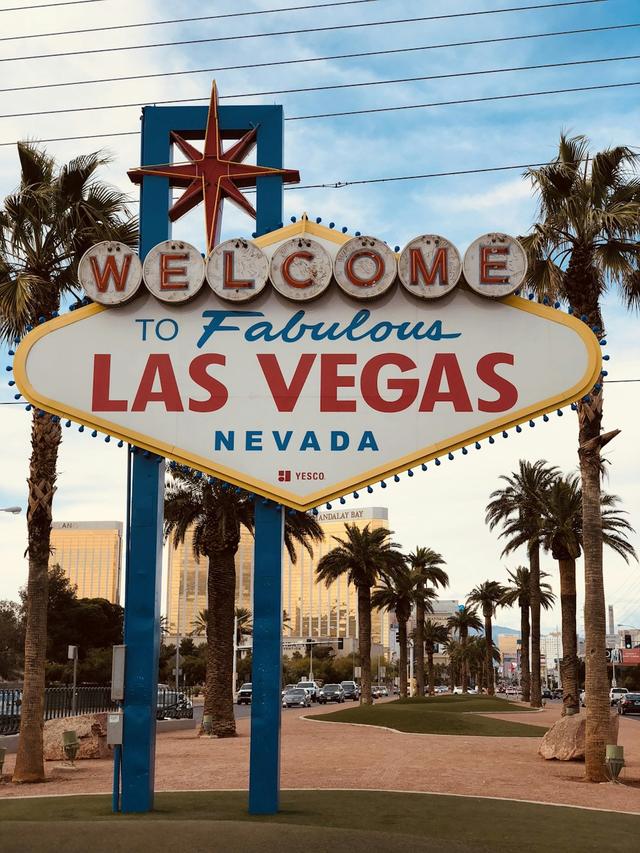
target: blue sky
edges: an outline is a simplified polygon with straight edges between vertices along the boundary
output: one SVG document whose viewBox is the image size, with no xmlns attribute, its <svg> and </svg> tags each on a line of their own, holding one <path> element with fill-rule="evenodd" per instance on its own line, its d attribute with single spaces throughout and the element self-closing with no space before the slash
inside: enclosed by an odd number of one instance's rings
<svg viewBox="0 0 640 853">
<path fill-rule="evenodd" d="M 422 76 L 640 54 L 637 29 L 492 43 L 486 39 L 640 22 L 640 2 L 628 0 L 366 28 L 24 61 L 19 56 L 108 47 L 498 9 L 527 2 L 383 0 L 339 7 L 100 33 L 2 42 L 2 88 L 380 50 L 477 40 L 477 45 L 254 69 L 0 93 L 0 114 L 186 98 L 208 98 L 212 76 L 217 79 L 220 95 Z M 540 162 L 552 157 L 561 130 L 588 135 L 597 149 L 612 144 L 638 145 L 640 122 L 639 87 L 625 88 L 286 123 L 286 166 L 300 170 L 303 185 Z M 505 579 L 507 563 L 499 557 L 500 546 L 483 525 L 483 507 L 500 474 L 512 470 L 520 457 L 545 457 L 569 471 L 576 466 L 574 421 L 564 417 L 419 481 L 405 481 L 384 494 L 398 538 L 406 548 L 429 543 L 446 556 L 452 578 L 451 595 L 461 597 L 485 577 Z M 530 226 L 536 210 L 529 186 L 516 171 L 285 193 L 285 217 L 306 212 L 402 245 L 418 233 L 439 232 L 462 248 L 476 236 L 491 229 L 523 234 Z M 640 81 L 638 59 L 606 63 L 304 93 L 249 97 L 221 102 L 283 103 L 287 116 L 484 97 L 543 90 Z M 268 0 L 237 5 L 227 0 L 209 3 L 102 0 L 76 7 L 1 14 L 4 36 L 308 4 L 311 0 Z M 114 448 L 65 432 L 56 518 L 123 518 L 125 457 Z M 637 445 L 638 384 L 612 385 L 606 403 L 607 427 L 622 427 L 622 435 L 611 445 L 608 489 L 622 495 L 633 523 L 640 524 Z M 0 142 L 138 130 L 139 108 L 0 119 Z M 2 504 L 25 503 L 29 423 L 24 413 L 6 405 L 0 411 L 4 478 L 0 492 Z M 606 318 L 611 346 L 611 378 L 640 378 L 636 315 L 624 312 L 613 297 L 606 300 Z M 129 191 L 126 169 L 138 163 L 138 137 L 47 143 L 48 149 L 60 159 L 106 146 L 115 158 L 104 176 Z M 640 569 L 606 556 L 607 593 L 620 621 L 640 625 Z M 23 520 L 2 515 L 0 597 L 13 597 L 25 578 Z M 0 147 L 0 193 L 12 191 L 18 177 L 15 147 Z M 196 243 L 203 241 L 199 209 L 175 226 L 174 233 Z M 225 215 L 225 234 L 252 232 L 252 222 L 232 208 Z M 498 621 L 516 625 L 518 616 L 505 610 Z M 555 628 L 558 613 L 548 616 L 546 628 Z"/>
</svg>

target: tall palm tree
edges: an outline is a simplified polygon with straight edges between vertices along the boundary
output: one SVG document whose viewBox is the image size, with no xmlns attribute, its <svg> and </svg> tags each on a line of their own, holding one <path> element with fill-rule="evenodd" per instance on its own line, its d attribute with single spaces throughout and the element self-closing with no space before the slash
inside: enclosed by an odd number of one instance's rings
<svg viewBox="0 0 640 853">
<path fill-rule="evenodd" d="M 48 320 L 58 313 L 63 298 L 78 296 L 77 264 L 84 251 L 95 242 L 113 239 L 135 247 L 138 238 L 136 221 L 129 217 L 125 195 L 98 180 L 97 173 L 109 161 L 101 154 L 84 155 L 60 167 L 45 151 L 30 143 L 17 143 L 21 172 L 19 188 L 5 199 L 0 215 L 0 341 L 12 344 L 43 319 Z M 61 439 L 60 417 L 35 410 L 32 418 L 30 467 L 28 480 L 27 543 L 28 568 L 24 682 L 21 710 L 21 730 L 13 778 L 17 782 L 40 782 L 44 780 L 43 741 L 47 596 L 53 497 L 56 490 L 58 451 Z"/>
<path fill-rule="evenodd" d="M 469 667 L 476 680 L 476 685 L 480 694 L 484 686 L 488 683 L 494 668 L 494 663 L 499 663 L 501 659 L 500 651 L 493 641 L 489 644 L 486 637 L 478 635 L 470 639 L 466 648 L 466 653 Z"/>
<path fill-rule="evenodd" d="M 529 283 L 541 297 L 561 298 L 603 338 L 604 332 L 600 300 L 607 290 L 617 287 L 626 306 L 637 307 L 640 302 L 640 185 L 638 181 L 638 155 L 628 147 L 618 146 L 590 155 L 588 138 L 582 136 L 568 137 L 562 134 L 558 154 L 552 163 L 541 168 L 529 170 L 526 176 L 533 184 L 539 203 L 537 222 L 524 241 L 529 257 Z M 577 403 L 579 431 L 579 459 L 583 493 L 583 542 L 585 573 L 585 627 L 587 708 L 585 758 L 586 777 L 590 782 L 606 781 L 605 748 L 609 725 L 608 677 L 605 651 L 606 619 L 603 574 L 603 545 L 601 519 L 600 480 L 602 467 L 601 450 L 617 433 L 616 429 L 602 435 L 603 383 L 598 381 L 591 392 Z"/>
<path fill-rule="evenodd" d="M 413 576 L 404 564 L 392 574 L 381 578 L 381 582 L 373 591 L 371 595 L 371 606 L 379 610 L 394 611 L 398 626 L 399 666 L 400 698 L 406 698 L 407 694 L 407 623 L 410 617 L 414 598 L 414 583 Z"/>
<path fill-rule="evenodd" d="M 250 610 L 242 607 L 235 607 L 234 618 L 237 627 L 236 638 L 236 643 L 240 644 L 245 636 L 251 636 L 252 632 L 252 615 Z M 197 615 L 192 624 L 192 631 L 189 633 L 194 636 L 201 636 L 206 634 L 208 619 L 208 608 L 203 608 Z"/>
<path fill-rule="evenodd" d="M 444 624 L 427 619 L 424 624 L 424 629 L 423 633 L 427 657 L 428 685 L 428 691 L 429 695 L 435 695 L 435 678 L 434 655 L 436 645 L 446 645 L 449 639 L 449 632 L 448 627 Z"/>
<path fill-rule="evenodd" d="M 470 630 L 478 631 L 482 630 L 482 622 L 478 616 L 476 610 L 465 605 L 461 605 L 453 615 L 448 618 L 447 625 L 449 629 L 457 633 L 461 649 L 461 680 L 463 693 L 466 693 L 468 689 L 468 682 L 469 670 L 465 656 L 465 652 L 468 640 Z"/>
<path fill-rule="evenodd" d="M 558 478 L 541 498 L 542 524 L 542 544 L 545 549 L 551 551 L 553 558 L 558 561 L 562 620 L 562 647 L 561 676 L 563 688 L 563 715 L 580 713 L 576 617 L 576 561 L 580 556 L 583 537 L 582 491 L 577 474 Z M 635 551 L 626 536 L 635 531 L 617 507 L 619 500 L 618 496 L 601 493 L 601 511 L 603 544 L 608 546 L 628 563 L 631 558 L 637 559 Z"/>
<path fill-rule="evenodd" d="M 490 696 L 495 695 L 495 684 L 492 653 L 493 653 L 492 618 L 495 614 L 497 606 L 502 603 L 506 590 L 499 582 L 488 580 L 474 587 L 467 597 L 467 604 L 476 605 L 481 607 L 484 619 L 484 627 L 486 642 L 486 651 L 485 670 L 487 691 Z"/>
<path fill-rule="evenodd" d="M 206 626 L 207 652 L 204 714 L 212 716 L 212 732 L 219 737 L 235 736 L 232 681 L 235 605 L 235 556 L 239 546 L 241 525 L 253 532 L 254 520 L 254 498 L 250 493 L 172 462 L 169 468 L 173 478 L 165 489 L 165 537 L 171 538 L 175 548 L 184 541 L 188 530 L 193 529 L 193 552 L 196 557 L 204 557 L 208 560 Z M 322 529 L 311 515 L 301 512 L 285 514 L 285 544 L 293 563 L 296 559 L 295 544 L 301 544 L 312 555 L 312 542 L 322 540 Z"/>
<path fill-rule="evenodd" d="M 508 540 L 501 555 L 509 554 L 521 546 L 526 546 L 529 560 L 531 629 L 531 670 L 530 703 L 532 707 L 542 707 L 540 668 L 540 611 L 541 605 L 540 582 L 540 559 L 541 515 L 538 496 L 544 494 L 559 472 L 542 459 L 532 463 L 520 459 L 518 471 L 500 477 L 506 482 L 506 487 L 494 491 L 490 496 L 491 500 L 486 509 L 486 521 L 493 530 L 499 523 L 504 527 L 500 535 Z"/>
<path fill-rule="evenodd" d="M 530 637 L 530 621 L 529 617 L 530 587 L 529 569 L 519 565 L 515 571 L 508 570 L 509 584 L 506 588 L 503 600 L 503 606 L 512 606 L 516 604 L 520 607 L 521 617 L 520 684 L 523 701 L 530 701 L 530 659 L 529 655 Z M 543 609 L 548 610 L 552 605 L 555 599 L 549 584 L 541 579 L 548 577 L 548 573 L 540 571 L 540 602 Z"/>
<path fill-rule="evenodd" d="M 371 591 L 380 578 L 391 577 L 405 567 L 405 559 L 398 549 L 398 545 L 390 540 L 393 532 L 383 528 L 371 529 L 368 523 L 362 530 L 355 524 L 345 525 L 345 538 L 331 537 L 339 544 L 322 557 L 316 569 L 318 581 L 324 582 L 328 588 L 341 575 L 347 575 L 348 580 L 356 588 L 358 609 L 359 651 L 361 670 L 361 703 L 372 704 L 371 689 Z"/>
<path fill-rule="evenodd" d="M 450 634 L 448 639 L 445 644 L 447 656 L 449 661 L 449 671 L 450 689 L 453 691 L 458 682 L 462 683 L 462 675 L 463 665 L 462 660 L 464 651 L 461 643 Z"/>
<path fill-rule="evenodd" d="M 417 547 L 414 552 L 408 553 L 407 560 L 413 574 L 415 585 L 416 622 L 415 639 L 416 688 L 418 696 L 424 696 L 424 625 L 426 608 L 425 603 L 425 591 L 428 585 L 435 587 L 446 587 L 449 583 L 449 577 L 445 570 L 441 568 L 445 563 L 443 557 L 432 549 L 427 547 Z"/>
</svg>

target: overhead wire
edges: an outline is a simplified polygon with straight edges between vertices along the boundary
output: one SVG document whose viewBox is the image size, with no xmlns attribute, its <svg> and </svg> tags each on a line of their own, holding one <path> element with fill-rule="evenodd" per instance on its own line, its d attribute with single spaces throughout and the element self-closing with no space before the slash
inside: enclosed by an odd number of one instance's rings
<svg viewBox="0 0 640 853">
<path fill-rule="evenodd" d="M 270 38 L 282 36 L 330 32 L 411 24 L 439 20 L 521 11 L 531 11 L 558 5 L 554 3 L 494 10 L 480 10 L 471 12 L 424 16 L 330 25 L 267 32 L 249 33 L 146 44 L 116 46 L 41 54 L 24 55 L 12 57 L 1 57 L 0 62 L 28 61 L 86 55 L 99 55 L 119 52 L 201 44 L 232 42 L 244 40 Z M 601 2 L 601 0 L 569 0 L 561 5 L 580 5 Z"/>
<path fill-rule="evenodd" d="M 67 0 L 67 2 L 57 2 L 45 4 L 39 4 L 24 6 L 0 8 L 0 13 L 4 12 L 25 11 L 30 11 L 35 9 L 50 8 L 55 7 L 80 5 L 89 3 L 104 2 L 106 0 Z"/>
<path fill-rule="evenodd" d="M 219 95 L 219 100 L 315 92 L 405 83 L 479 76 L 512 72 L 538 70 L 636 60 L 640 59 L 640 54 L 579 60 L 523 66 L 517 66 L 400 78 L 293 88 L 265 90 Z M 0 114 L 0 119 L 29 117 L 141 107 L 148 103 L 147 101 L 76 107 L 67 107 L 56 109 L 4 114 Z M 206 96 L 176 99 L 153 100 L 153 105 L 185 104 L 209 101 L 210 95 Z"/>
<path fill-rule="evenodd" d="M 118 82 L 123 82 L 198 74 L 303 64 L 317 62 L 411 53 L 432 50 L 493 44 L 518 41 L 616 31 L 640 28 L 640 22 L 627 23 L 549 32 L 485 38 L 456 42 L 450 42 L 427 45 L 348 53 L 284 60 L 172 71 L 157 72 L 153 73 L 46 83 L 48 82 L 0 88 L 0 93 L 24 91 Z"/>
</svg>

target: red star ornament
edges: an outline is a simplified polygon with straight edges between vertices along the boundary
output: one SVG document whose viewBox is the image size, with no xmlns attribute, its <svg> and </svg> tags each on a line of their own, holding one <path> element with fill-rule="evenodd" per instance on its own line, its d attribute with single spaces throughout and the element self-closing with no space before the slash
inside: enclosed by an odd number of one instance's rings
<svg viewBox="0 0 640 853">
<path fill-rule="evenodd" d="M 248 164 L 243 162 L 256 145 L 257 137 L 257 127 L 245 134 L 226 151 L 222 151 L 222 140 L 219 129 L 217 88 L 214 80 L 212 89 L 204 142 L 204 149 L 202 153 L 176 132 L 171 131 L 171 139 L 190 162 L 140 167 L 128 171 L 129 178 L 136 184 L 140 184 L 145 175 L 167 176 L 171 186 L 185 187 L 185 191 L 169 210 L 170 221 L 175 221 L 203 201 L 204 205 L 207 253 L 219 242 L 223 201 L 226 197 L 255 219 L 256 210 L 240 189 L 255 186 L 258 177 L 273 175 L 281 176 L 285 183 L 299 183 L 300 177 L 298 170 L 280 169 Z"/>
</svg>

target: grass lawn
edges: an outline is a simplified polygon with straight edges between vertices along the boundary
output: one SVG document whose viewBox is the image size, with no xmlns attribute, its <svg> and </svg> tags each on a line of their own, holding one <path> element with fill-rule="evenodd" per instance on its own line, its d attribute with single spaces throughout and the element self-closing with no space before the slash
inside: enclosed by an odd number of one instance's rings
<svg viewBox="0 0 640 853">
<path fill-rule="evenodd" d="M 111 816 L 109 795 L 0 800 L 0 847 L 4 853 L 43 853 L 60 849 L 68 853 L 114 853 L 149 850 L 153 853 L 215 851 L 238 853 L 315 850 L 336 853 L 398 853 L 421 853 L 546 853 L 550 850 L 576 849 L 583 853 L 626 853 L 637 848 L 640 831 L 640 816 L 532 804 L 424 794 L 350 791 L 284 791 L 281 800 L 282 811 L 276 816 L 249 817 L 246 813 L 247 794 L 243 792 L 193 792 L 156 794 L 156 811 L 148 816 Z"/>
<path fill-rule="evenodd" d="M 370 706 L 356 706 L 322 715 L 321 720 L 381 726 L 412 733 L 507 737 L 542 737 L 546 731 L 546 727 L 493 719 L 481 716 L 479 712 L 527 712 L 523 706 L 500 699 L 464 695 L 458 696 L 428 697 L 402 700 Z M 533 715 L 528 719 L 536 720 Z"/>
</svg>

